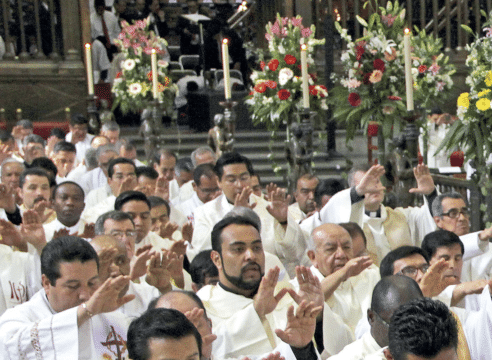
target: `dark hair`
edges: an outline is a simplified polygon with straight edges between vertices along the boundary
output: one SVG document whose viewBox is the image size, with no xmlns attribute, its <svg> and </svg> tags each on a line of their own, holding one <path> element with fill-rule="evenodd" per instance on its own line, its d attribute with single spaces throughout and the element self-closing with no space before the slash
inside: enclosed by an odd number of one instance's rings
<svg viewBox="0 0 492 360">
<path fill-rule="evenodd" d="M 88 125 L 88 120 L 86 117 L 79 113 L 74 113 L 71 118 L 70 123 L 71 126 L 80 125 Z"/>
<path fill-rule="evenodd" d="M 144 202 L 148 205 L 149 209 L 151 208 L 150 203 L 146 195 L 143 193 L 139 191 L 129 190 L 131 191 L 127 191 L 123 192 L 116 198 L 114 208 L 121 211 L 122 207 L 128 202 L 133 201 L 140 201 Z"/>
<path fill-rule="evenodd" d="M 75 145 L 69 142 L 65 141 L 60 141 L 56 143 L 53 149 L 53 153 L 55 153 L 55 154 L 61 151 L 71 152 L 76 153 L 76 149 Z"/>
<path fill-rule="evenodd" d="M 89 242 L 79 237 L 73 236 L 62 236 L 49 241 L 44 248 L 41 255 L 41 271 L 49 280 L 52 286 L 56 286 L 56 280 L 61 277 L 59 265 L 63 262 L 72 262 L 79 261 L 82 263 L 93 260 L 96 261 L 97 267 L 99 271 L 99 263 L 98 256 L 96 252 Z"/>
<path fill-rule="evenodd" d="M 39 168 L 43 169 L 48 172 L 52 172 L 54 174 L 54 178 L 50 178 L 50 186 L 52 186 L 56 185 L 56 180 L 55 178 L 58 172 L 58 170 L 56 166 L 51 159 L 50 159 L 46 157 L 40 157 L 35 159 L 34 159 L 30 165 L 28 166 L 31 168 Z"/>
<path fill-rule="evenodd" d="M 161 155 L 162 156 L 174 157 L 177 162 L 177 157 L 175 153 L 169 150 L 165 149 L 160 149 L 159 151 L 155 152 L 154 157 L 154 161 L 156 164 L 160 164 Z"/>
<path fill-rule="evenodd" d="M 343 185 L 339 180 L 333 179 L 322 179 L 317 185 L 314 194 L 315 201 L 319 208 L 321 205 L 323 196 L 326 195 L 332 196 L 346 188 Z"/>
<path fill-rule="evenodd" d="M 211 239 L 212 249 L 217 252 L 221 254 L 222 244 L 221 235 L 224 228 L 232 224 L 243 225 L 251 225 L 260 233 L 261 231 L 257 223 L 248 217 L 239 215 L 230 215 L 225 217 L 221 220 L 215 224 L 211 233 Z"/>
<path fill-rule="evenodd" d="M 27 119 L 23 119 L 16 122 L 16 126 L 21 126 L 25 129 L 33 129 L 33 125 L 32 121 L 31 121 Z"/>
<path fill-rule="evenodd" d="M 401 306 L 392 316 L 389 327 L 389 349 L 392 355 L 395 360 L 406 360 L 408 354 L 428 358 L 433 358 L 439 354 L 442 350 L 452 348 L 456 350 L 458 345 L 458 334 L 456 321 L 447 306 L 441 302 L 432 300 L 427 298 L 415 300 Z"/>
<path fill-rule="evenodd" d="M 202 176 L 206 176 L 207 178 L 211 179 L 216 176 L 215 172 L 214 171 L 214 166 L 211 164 L 204 163 L 206 164 L 201 164 L 199 165 L 195 168 L 193 176 L 194 176 L 194 181 L 197 186 L 200 186 L 200 180 Z"/>
<path fill-rule="evenodd" d="M 52 194 L 53 199 L 55 199 L 57 191 L 60 187 L 62 187 L 66 185 L 72 185 L 79 189 L 82 194 L 83 197 L 85 197 L 85 193 L 83 189 L 78 183 L 71 181 L 65 181 L 61 183 L 56 185 L 53 189 Z"/>
<path fill-rule="evenodd" d="M 0 129 L 0 141 L 3 143 L 5 143 L 11 140 L 15 140 L 14 139 L 10 132 L 6 130 L 2 129 Z"/>
<path fill-rule="evenodd" d="M 62 129 L 58 128 L 52 128 L 50 134 L 50 136 L 54 136 L 62 140 L 66 140 L 65 139 L 66 134 L 65 133 Z"/>
<path fill-rule="evenodd" d="M 108 165 L 108 177 L 111 179 L 114 173 L 114 166 L 118 164 L 129 164 L 133 166 L 136 173 L 136 166 L 133 161 L 132 161 L 128 159 L 119 157 L 111 160 Z"/>
<path fill-rule="evenodd" d="M 151 209 L 158 206 L 165 205 L 167 209 L 168 215 L 169 216 L 170 216 L 171 210 L 169 203 L 165 200 L 159 197 L 155 196 L 150 196 L 148 198 L 150 205 L 150 209 Z"/>
<path fill-rule="evenodd" d="M 50 181 L 50 177 L 48 174 L 44 169 L 40 168 L 26 168 L 21 174 L 19 180 L 20 187 L 22 188 L 25 183 L 26 179 L 27 176 L 32 175 L 38 176 L 45 177 L 47 178 L 49 183 L 52 181 Z"/>
<path fill-rule="evenodd" d="M 141 176 L 154 180 L 158 178 L 159 176 L 158 172 L 152 167 L 148 166 L 140 166 L 136 168 L 136 175 L 137 179 Z"/>
<path fill-rule="evenodd" d="M 248 171 L 250 175 L 255 173 L 254 172 L 251 161 L 246 157 L 236 152 L 231 152 L 225 153 L 217 160 L 214 170 L 221 181 L 223 173 L 223 168 L 228 165 L 233 164 L 245 164 Z"/>
<path fill-rule="evenodd" d="M 27 135 L 23 140 L 23 145 L 26 146 L 31 143 L 36 143 L 41 144 L 44 148 L 45 144 L 45 140 L 40 136 L 36 134 L 29 134 L 31 135 Z"/>
<path fill-rule="evenodd" d="M 113 210 L 105 213 L 99 216 L 96 221 L 95 226 L 95 234 L 98 235 L 105 235 L 104 224 L 106 220 L 111 219 L 117 222 L 125 221 L 126 220 L 130 220 L 134 226 L 133 218 L 131 215 L 122 211 L 117 210 Z"/>
<path fill-rule="evenodd" d="M 201 352 L 202 340 L 198 331 L 192 323 L 187 319 L 185 315 L 178 311 L 173 309 L 157 308 L 148 310 L 138 318 L 132 321 L 129 327 L 127 335 L 127 345 L 129 357 L 134 360 L 146 360 L 150 358 L 149 345 L 151 339 L 179 339 L 191 335 L 195 337 L 197 344 L 199 355 L 201 358 Z"/>
<path fill-rule="evenodd" d="M 349 232 L 351 238 L 355 237 L 355 236 L 359 235 L 363 238 L 364 246 L 367 246 L 367 239 L 363 230 L 357 223 L 353 222 L 349 222 L 345 223 L 341 223 L 337 224 L 339 225 Z"/>
<path fill-rule="evenodd" d="M 380 272 L 381 278 L 386 276 L 393 275 L 394 269 L 394 264 L 397 260 L 405 258 L 415 254 L 421 254 L 428 263 L 429 260 L 426 253 L 421 248 L 413 246 L 401 246 L 389 252 L 382 260 L 380 264 Z"/>
<path fill-rule="evenodd" d="M 218 270 L 211 258 L 211 250 L 202 251 L 194 257 L 190 264 L 189 272 L 191 276 L 192 281 L 200 287 L 204 286 L 205 276 L 213 277 L 218 276 Z"/>
<path fill-rule="evenodd" d="M 461 254 L 464 255 L 464 246 L 458 235 L 452 232 L 445 230 L 440 229 L 433 232 L 427 234 L 424 238 L 422 242 L 421 247 L 430 259 L 434 256 L 438 248 L 443 247 L 450 247 L 455 244 L 459 244 L 461 248 Z"/>
</svg>

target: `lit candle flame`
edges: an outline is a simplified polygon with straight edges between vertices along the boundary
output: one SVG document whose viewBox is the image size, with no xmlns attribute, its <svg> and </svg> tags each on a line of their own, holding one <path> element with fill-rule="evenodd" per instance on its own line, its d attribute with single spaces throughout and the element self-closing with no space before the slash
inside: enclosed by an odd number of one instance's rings
<svg viewBox="0 0 492 360">
<path fill-rule="evenodd" d="M 409 34 L 410 33 L 410 29 L 409 28 L 405 28 L 404 31 L 405 35 Z"/>
<path fill-rule="evenodd" d="M 91 44 L 90 43 L 86 43 L 85 46 L 86 49 L 90 49 L 91 48 Z"/>
<path fill-rule="evenodd" d="M 307 45 L 306 44 L 302 44 L 301 46 L 301 50 L 306 51 L 307 49 Z"/>
<path fill-rule="evenodd" d="M 224 38 L 222 42 L 224 43 L 222 44 L 228 45 L 228 41 L 230 41 L 226 38 Z"/>
</svg>

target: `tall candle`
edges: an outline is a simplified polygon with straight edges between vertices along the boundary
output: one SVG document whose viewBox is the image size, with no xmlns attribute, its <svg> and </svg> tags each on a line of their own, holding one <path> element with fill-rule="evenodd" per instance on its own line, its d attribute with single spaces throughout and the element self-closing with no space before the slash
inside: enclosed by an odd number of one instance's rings
<svg viewBox="0 0 492 360">
<path fill-rule="evenodd" d="M 224 38 L 222 42 L 222 54 L 223 72 L 224 84 L 225 98 L 226 100 L 231 99 L 231 83 L 230 79 L 229 60 L 228 39 Z"/>
<path fill-rule="evenodd" d="M 411 34 L 410 29 L 406 28 L 404 31 L 404 49 L 405 71 L 406 97 L 407 101 L 407 111 L 414 111 L 413 90 L 413 80 L 411 68 L 412 64 L 411 55 L 410 42 L 410 38 Z"/>
<path fill-rule="evenodd" d="M 307 45 L 302 43 L 301 48 L 301 64 L 302 82 L 303 102 L 303 106 L 305 109 L 309 109 L 309 82 L 308 78 L 307 57 Z"/>
<path fill-rule="evenodd" d="M 153 98 L 156 99 L 158 98 L 158 80 L 157 63 L 157 59 L 156 50 L 152 48 L 151 58 L 152 78 Z"/>
<path fill-rule="evenodd" d="M 88 94 L 93 96 L 94 92 L 94 83 L 93 74 L 92 59 L 91 44 L 86 42 L 85 47 L 86 68 L 87 74 L 87 78 Z"/>
</svg>

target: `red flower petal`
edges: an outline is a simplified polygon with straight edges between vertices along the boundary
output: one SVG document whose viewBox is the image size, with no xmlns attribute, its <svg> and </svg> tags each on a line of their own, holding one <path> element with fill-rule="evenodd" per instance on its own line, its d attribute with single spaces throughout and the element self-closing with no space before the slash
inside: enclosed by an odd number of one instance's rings
<svg viewBox="0 0 492 360">
<path fill-rule="evenodd" d="M 351 106 L 356 107 L 360 105 L 361 104 L 361 100 L 359 94 L 353 92 L 349 94 L 348 99 L 349 102 Z"/>
</svg>

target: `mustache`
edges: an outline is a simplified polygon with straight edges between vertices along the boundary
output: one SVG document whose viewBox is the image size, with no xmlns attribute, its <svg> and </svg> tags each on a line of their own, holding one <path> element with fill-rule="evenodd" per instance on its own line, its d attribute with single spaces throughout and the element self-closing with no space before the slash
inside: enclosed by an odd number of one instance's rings
<svg viewBox="0 0 492 360">
<path fill-rule="evenodd" d="M 255 262 L 250 262 L 252 263 L 249 263 L 243 267 L 241 269 L 241 274 L 242 274 L 247 271 L 252 270 L 256 270 L 260 272 L 261 272 L 261 268 L 259 264 Z"/>
<path fill-rule="evenodd" d="M 33 204 L 35 204 L 41 201 L 47 201 L 47 199 L 46 199 L 42 196 L 37 197 L 34 201 Z"/>
</svg>

